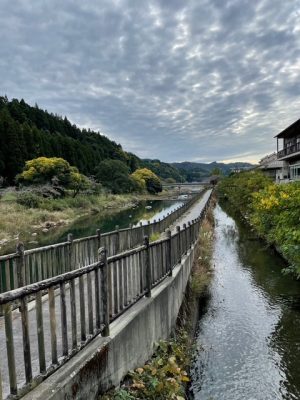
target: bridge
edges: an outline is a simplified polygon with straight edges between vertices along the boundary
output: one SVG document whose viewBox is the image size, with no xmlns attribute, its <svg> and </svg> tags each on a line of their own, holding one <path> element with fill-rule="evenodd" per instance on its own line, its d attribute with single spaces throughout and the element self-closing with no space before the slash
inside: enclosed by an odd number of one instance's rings
<svg viewBox="0 0 300 400">
<path fill-rule="evenodd" d="M 146 224 L 101 235 L 99 231 L 94 236 L 74 240 L 70 235 L 67 242 L 26 251 L 20 244 L 16 253 L 0 257 L 1 276 L 0 285 L 0 304 L 2 315 L 0 319 L 0 348 L 1 352 L 0 399 L 9 398 L 39 399 L 94 398 L 100 393 L 119 383 L 128 370 L 135 367 L 141 360 L 145 361 L 151 356 L 154 342 L 169 335 L 174 326 L 191 268 L 200 225 L 211 196 L 211 190 L 197 194 L 181 207 L 161 220 Z M 149 238 L 152 234 L 164 232 L 163 238 L 150 243 Z"/>
</svg>

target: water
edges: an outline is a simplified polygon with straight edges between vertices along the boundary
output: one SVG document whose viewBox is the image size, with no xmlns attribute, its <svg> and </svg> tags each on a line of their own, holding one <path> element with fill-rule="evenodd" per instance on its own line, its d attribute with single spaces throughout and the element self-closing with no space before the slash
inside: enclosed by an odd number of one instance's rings
<svg viewBox="0 0 300 400">
<path fill-rule="evenodd" d="M 96 229 L 100 229 L 102 233 L 113 231 L 118 224 L 120 229 L 128 227 L 131 222 L 134 226 L 142 222 L 144 225 L 148 220 L 151 222 L 155 219 L 161 218 L 168 213 L 173 211 L 184 203 L 183 201 L 165 200 L 155 200 L 153 201 L 143 201 L 133 208 L 119 211 L 110 210 L 109 212 L 95 214 L 82 217 L 78 219 L 73 223 L 62 227 L 52 229 L 45 233 L 38 231 L 38 236 L 35 238 L 29 235 L 22 237 L 26 249 L 38 247 L 60 242 L 66 241 L 68 233 L 72 233 L 75 238 L 83 237 L 93 235 L 96 233 Z M 9 245 L 4 247 L 0 250 L 0 254 L 5 254 L 15 251 L 15 243 L 10 243 Z M 146 206 L 151 206 L 151 209 L 146 209 Z"/>
<path fill-rule="evenodd" d="M 197 338 L 198 347 L 204 349 L 196 354 L 192 372 L 192 382 L 191 389 L 196 400 L 267 400 L 284 399 L 289 400 L 300 399 L 300 283 L 287 276 L 282 276 L 281 269 L 285 265 L 282 259 L 260 241 L 254 239 L 248 227 L 230 216 L 230 210 L 225 211 L 218 205 L 215 210 L 216 236 L 213 258 L 215 273 L 210 290 L 210 296 L 206 312 L 199 322 L 199 330 Z"/>
</svg>

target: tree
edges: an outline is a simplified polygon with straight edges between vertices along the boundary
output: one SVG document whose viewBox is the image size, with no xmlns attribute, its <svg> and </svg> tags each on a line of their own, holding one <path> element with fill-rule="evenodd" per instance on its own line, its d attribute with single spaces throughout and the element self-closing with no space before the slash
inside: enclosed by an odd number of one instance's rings
<svg viewBox="0 0 300 400">
<path fill-rule="evenodd" d="M 102 185 L 106 187 L 110 190 L 115 194 L 120 193 L 128 193 L 133 192 L 138 190 L 138 186 L 136 182 L 129 174 L 129 168 L 126 164 L 121 161 L 117 160 L 105 160 L 100 163 L 96 170 L 96 178 Z"/>
<path fill-rule="evenodd" d="M 23 172 L 17 176 L 18 182 L 26 184 L 49 184 L 62 187 L 73 190 L 73 198 L 80 192 L 79 191 L 87 189 L 90 185 L 89 179 L 80 173 L 77 168 L 72 166 L 65 160 L 61 158 L 56 158 L 38 157 L 40 158 L 33 159 L 26 162 Z"/>
<path fill-rule="evenodd" d="M 161 182 L 157 175 L 148 169 L 147 168 L 143 168 L 135 171 L 131 176 L 138 184 L 141 184 L 143 181 L 146 188 L 149 193 L 155 194 L 162 191 L 162 187 Z"/>
</svg>

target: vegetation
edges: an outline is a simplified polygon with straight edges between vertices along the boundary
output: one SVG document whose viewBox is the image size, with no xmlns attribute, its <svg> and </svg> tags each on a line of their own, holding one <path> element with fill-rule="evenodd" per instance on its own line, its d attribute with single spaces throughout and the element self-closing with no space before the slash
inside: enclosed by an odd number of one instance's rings
<svg viewBox="0 0 300 400">
<path fill-rule="evenodd" d="M 109 189 L 112 193 L 116 194 L 125 193 L 131 193 L 137 191 L 141 191 L 143 188 L 130 175 L 130 168 L 123 162 L 119 160 L 105 160 L 100 163 L 96 170 L 96 179 L 104 186 Z"/>
<path fill-rule="evenodd" d="M 160 341 L 153 357 L 148 363 L 139 368 L 129 373 L 124 385 L 120 388 L 101 397 L 101 400 L 149 399 L 158 400 L 166 400 L 170 399 L 179 400 L 185 400 L 185 395 L 186 385 L 189 380 L 187 370 L 189 366 L 193 348 L 187 334 L 184 330 L 179 330 L 173 338 L 167 341 Z"/>
<path fill-rule="evenodd" d="M 26 162 L 23 172 L 17 176 L 17 181 L 26 185 L 35 184 L 35 185 L 44 184 L 52 185 L 53 187 L 71 189 L 74 197 L 81 191 L 88 189 L 91 185 L 91 183 L 87 177 L 79 173 L 78 169 L 76 167 L 72 167 L 67 161 L 61 158 L 55 158 L 40 157 Z"/>
<path fill-rule="evenodd" d="M 22 100 L 13 99 L 9 101 L 6 96 L 0 98 L 0 179 L 4 179 L 5 186 L 14 184 L 16 175 L 21 173 L 26 161 L 41 157 L 53 157 L 62 158 L 75 167 L 83 174 L 89 176 L 94 176 L 100 163 L 105 160 L 118 160 L 128 167 L 130 174 L 139 168 L 148 168 L 163 179 L 170 178 L 181 181 L 182 177 L 176 167 L 166 163 L 162 163 L 158 160 L 142 160 L 132 153 L 126 152 L 122 149 L 121 145 L 114 142 L 98 132 L 79 128 L 67 119 L 40 109 L 37 105 L 33 107 L 27 104 Z M 126 191 L 130 180 L 126 179 Z"/>
<path fill-rule="evenodd" d="M 135 171 L 131 176 L 140 187 L 141 188 L 145 187 L 149 193 L 154 194 L 158 193 L 162 191 L 162 186 L 160 180 L 157 175 L 153 173 L 153 172 L 146 168 L 142 168 Z"/>
<path fill-rule="evenodd" d="M 274 245 L 279 248 L 285 258 L 289 261 L 290 267 L 286 270 L 294 273 L 300 278 L 300 229 L 299 225 L 300 217 L 300 182 L 277 185 L 260 172 L 252 172 L 239 173 L 225 179 L 220 183 L 218 188 L 220 195 L 226 197 L 246 218 L 252 225 L 260 236 L 266 239 L 268 243 Z"/>
</svg>

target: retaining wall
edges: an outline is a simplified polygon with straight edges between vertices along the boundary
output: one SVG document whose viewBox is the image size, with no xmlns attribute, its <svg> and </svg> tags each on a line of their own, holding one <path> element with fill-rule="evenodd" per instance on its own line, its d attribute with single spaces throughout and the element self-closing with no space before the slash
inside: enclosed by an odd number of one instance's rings
<svg viewBox="0 0 300 400">
<path fill-rule="evenodd" d="M 98 395 L 119 384 L 128 371 L 141 365 L 149 359 L 153 353 L 154 343 L 162 339 L 168 338 L 175 326 L 178 313 L 183 300 L 186 287 L 193 263 L 195 248 L 195 244 L 183 258 L 180 264 L 175 267 L 172 276 L 168 277 L 153 290 L 151 298 L 144 297 L 113 322 L 110 326 L 110 337 L 98 337 L 67 362 L 66 364 L 24 397 L 25 400 L 67 400 L 71 399 L 84 400 L 96 399 Z"/>
</svg>

